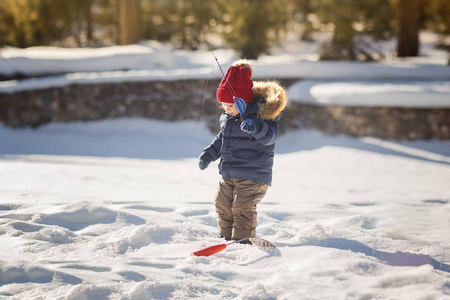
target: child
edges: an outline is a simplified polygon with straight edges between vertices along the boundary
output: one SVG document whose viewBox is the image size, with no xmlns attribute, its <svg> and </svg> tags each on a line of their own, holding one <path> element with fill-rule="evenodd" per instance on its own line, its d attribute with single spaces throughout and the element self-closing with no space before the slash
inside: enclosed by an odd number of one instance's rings
<svg viewBox="0 0 450 300">
<path fill-rule="evenodd" d="M 220 118 L 220 131 L 209 146 L 204 149 L 199 158 L 199 166 L 202 171 L 212 162 L 220 158 L 219 173 L 223 176 L 220 181 L 215 199 L 215 204 L 218 221 L 218 233 L 227 240 L 233 239 L 238 240 L 256 236 L 256 224 L 257 218 L 256 205 L 261 201 L 272 181 L 272 171 L 275 143 L 279 135 L 278 126 L 281 112 L 285 108 L 287 101 L 284 88 L 274 82 L 251 82 L 252 68 L 248 61 L 242 60 L 236 62 L 228 69 L 217 90 L 217 101 L 221 102 L 225 111 Z M 244 117 L 240 115 L 234 104 L 233 96 L 243 99 L 247 105 Z"/>
</svg>

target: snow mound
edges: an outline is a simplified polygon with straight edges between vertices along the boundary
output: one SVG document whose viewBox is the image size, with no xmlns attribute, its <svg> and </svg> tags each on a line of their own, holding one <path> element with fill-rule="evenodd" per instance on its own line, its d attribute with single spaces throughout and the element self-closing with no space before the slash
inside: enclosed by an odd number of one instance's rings
<svg viewBox="0 0 450 300">
<path fill-rule="evenodd" d="M 47 74 L 59 74 L 81 72 L 98 72 L 132 70 L 145 70 L 159 68 L 173 68 L 175 63 L 175 59 L 172 53 L 165 47 L 155 42 L 138 45 L 115 46 L 98 48 L 66 48 L 42 46 L 25 48 L 27 49 L 6 48 L 0 52 L 0 74 L 6 76 L 18 75 L 33 76 Z"/>
<path fill-rule="evenodd" d="M 126 223 L 138 225 L 145 223 L 146 222 L 142 218 L 125 213 L 121 213 L 100 207 L 93 207 L 88 203 L 81 202 L 61 208 L 65 211 L 46 215 L 44 213 L 33 221 L 40 224 L 55 225 L 74 231 L 77 231 L 85 228 L 91 225 L 98 224 L 111 224 L 120 221 Z"/>
<path fill-rule="evenodd" d="M 337 106 L 387 107 L 438 108 L 450 108 L 450 81 L 361 81 L 324 81 L 304 80 L 296 83 L 289 87 L 287 94 L 288 99 L 296 102 L 324 106 L 328 105 Z"/>
</svg>

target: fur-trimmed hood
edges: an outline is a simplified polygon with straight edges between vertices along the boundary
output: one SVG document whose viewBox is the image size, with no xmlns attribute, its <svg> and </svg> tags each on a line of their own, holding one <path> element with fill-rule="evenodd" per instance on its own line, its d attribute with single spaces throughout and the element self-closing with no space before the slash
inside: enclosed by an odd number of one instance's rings
<svg viewBox="0 0 450 300">
<path fill-rule="evenodd" d="M 280 84 L 274 81 L 253 81 L 253 92 L 254 98 L 262 97 L 266 102 L 259 105 L 258 117 L 262 119 L 273 120 L 283 111 L 287 104 L 286 92 L 284 88 L 280 86 Z"/>
</svg>

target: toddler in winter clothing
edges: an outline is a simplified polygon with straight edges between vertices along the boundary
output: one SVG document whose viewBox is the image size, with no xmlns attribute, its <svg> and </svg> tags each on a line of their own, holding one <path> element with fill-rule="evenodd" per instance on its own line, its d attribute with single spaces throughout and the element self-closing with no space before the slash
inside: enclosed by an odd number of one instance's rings
<svg viewBox="0 0 450 300">
<path fill-rule="evenodd" d="M 281 112 L 285 108 L 287 101 L 284 89 L 275 82 L 256 82 L 251 81 L 252 67 L 246 60 L 236 62 L 228 69 L 217 90 L 217 101 L 221 102 L 225 111 L 220 118 L 220 130 L 210 145 L 205 148 L 199 158 L 199 166 L 201 170 L 207 168 L 211 162 L 220 158 L 219 166 L 219 172 L 222 176 L 216 193 L 215 204 L 218 221 L 219 234 L 227 240 L 233 239 L 237 240 L 256 236 L 256 225 L 257 217 L 256 206 L 261 201 L 272 181 L 272 172 L 275 143 L 279 135 L 278 126 Z M 243 99 L 247 105 L 245 113 L 242 117 L 235 105 L 233 96 Z"/>
</svg>

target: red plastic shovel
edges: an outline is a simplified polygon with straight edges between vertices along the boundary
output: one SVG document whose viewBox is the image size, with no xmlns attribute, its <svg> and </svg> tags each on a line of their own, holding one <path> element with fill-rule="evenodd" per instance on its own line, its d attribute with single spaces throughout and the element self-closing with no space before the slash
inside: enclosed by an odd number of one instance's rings
<svg viewBox="0 0 450 300">
<path fill-rule="evenodd" d="M 197 256 L 209 256 L 219 252 L 223 250 L 229 245 L 240 242 L 246 240 L 248 240 L 248 238 L 244 238 L 244 239 L 234 241 L 230 243 L 226 244 L 220 244 L 208 247 L 197 251 L 192 253 L 192 255 Z"/>
<path fill-rule="evenodd" d="M 240 239 L 227 244 L 220 244 L 208 247 L 198 251 L 192 253 L 192 255 L 197 256 L 209 256 L 219 252 L 223 250 L 229 245 L 247 240 L 248 240 L 254 245 L 265 251 L 269 251 L 274 249 L 277 247 L 265 239 L 253 237 L 249 237 L 249 238 Z"/>
</svg>

